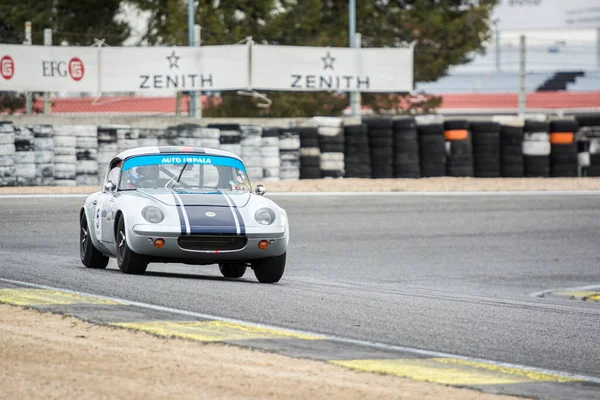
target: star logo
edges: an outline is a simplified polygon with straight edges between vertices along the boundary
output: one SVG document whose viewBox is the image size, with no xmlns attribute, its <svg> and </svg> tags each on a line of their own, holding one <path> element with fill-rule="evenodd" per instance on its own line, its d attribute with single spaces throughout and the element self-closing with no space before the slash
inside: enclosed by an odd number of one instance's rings
<svg viewBox="0 0 600 400">
<path fill-rule="evenodd" d="M 333 63 L 335 60 L 335 58 L 331 56 L 329 51 L 327 51 L 327 53 L 325 57 L 321 57 L 324 63 L 324 70 L 325 70 L 329 69 L 334 70 Z"/>
<path fill-rule="evenodd" d="M 169 62 L 169 67 L 170 69 L 174 68 L 174 67 L 179 69 L 179 67 L 178 62 L 180 57 L 178 55 L 177 57 L 174 50 L 173 50 L 170 56 L 166 57 Z"/>
</svg>

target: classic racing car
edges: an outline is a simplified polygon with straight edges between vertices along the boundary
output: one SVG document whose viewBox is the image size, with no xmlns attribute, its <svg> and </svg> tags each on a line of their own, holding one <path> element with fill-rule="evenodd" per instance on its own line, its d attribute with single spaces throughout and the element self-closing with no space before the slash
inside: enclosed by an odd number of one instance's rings
<svg viewBox="0 0 600 400">
<path fill-rule="evenodd" d="M 232 153 L 206 148 L 161 146 L 137 148 L 121 152 L 111 160 L 101 191 L 88 195 L 80 212 L 80 258 L 85 267 L 105 269 L 110 257 L 116 257 L 118 266 L 122 272 L 129 274 L 143 274 L 150 262 L 172 262 L 199 265 L 218 264 L 222 275 L 229 278 L 240 278 L 250 266 L 259 282 L 266 283 L 278 282 L 284 273 L 289 236 L 288 214 L 272 201 L 264 197 L 265 189 L 259 184 L 254 194 L 242 160 Z"/>
</svg>

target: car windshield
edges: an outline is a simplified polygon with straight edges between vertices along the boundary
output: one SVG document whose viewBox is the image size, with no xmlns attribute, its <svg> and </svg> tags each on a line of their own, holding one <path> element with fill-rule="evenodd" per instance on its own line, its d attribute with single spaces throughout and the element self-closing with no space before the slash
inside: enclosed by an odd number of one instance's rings
<svg viewBox="0 0 600 400">
<path fill-rule="evenodd" d="M 119 185 L 119 190 L 133 190 L 141 188 L 170 188 L 182 190 L 190 190 L 215 189 L 239 192 L 251 192 L 251 187 L 243 163 L 239 160 L 231 157 L 183 153 L 146 155 L 128 158 L 123 163 Z"/>
</svg>

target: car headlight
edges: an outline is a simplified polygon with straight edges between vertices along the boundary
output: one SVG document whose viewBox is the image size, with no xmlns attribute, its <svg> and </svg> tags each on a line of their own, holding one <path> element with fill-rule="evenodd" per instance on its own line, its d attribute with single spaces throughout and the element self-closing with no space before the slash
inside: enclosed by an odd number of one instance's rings
<svg viewBox="0 0 600 400">
<path fill-rule="evenodd" d="M 254 216 L 256 221 L 259 223 L 264 225 L 268 225 L 272 224 L 275 220 L 275 215 L 274 211 L 269 208 L 262 208 L 258 210 L 257 210 Z"/>
<path fill-rule="evenodd" d="M 146 206 L 142 211 L 142 215 L 145 220 L 151 223 L 159 223 L 163 221 L 164 219 L 164 214 L 158 207 L 152 206 Z"/>
</svg>

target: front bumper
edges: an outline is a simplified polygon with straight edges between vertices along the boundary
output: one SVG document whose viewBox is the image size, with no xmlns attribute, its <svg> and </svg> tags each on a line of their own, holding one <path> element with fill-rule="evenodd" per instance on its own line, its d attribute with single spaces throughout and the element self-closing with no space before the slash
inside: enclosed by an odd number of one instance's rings
<svg viewBox="0 0 600 400">
<path fill-rule="evenodd" d="M 278 256 L 286 252 L 288 243 L 288 234 L 283 227 L 246 227 L 246 233 L 247 243 L 242 248 L 234 250 L 190 250 L 181 248 L 178 243 L 178 239 L 181 234 L 181 228 L 177 226 L 163 226 L 144 224 L 136 224 L 127 238 L 128 246 L 136 253 L 156 258 L 162 261 L 189 261 L 203 263 L 215 263 L 227 261 L 246 261 L 263 258 Z M 154 247 L 154 240 L 162 238 L 166 242 L 163 248 Z M 257 247 L 261 240 L 267 240 L 269 245 L 266 249 L 262 250 Z"/>
</svg>

